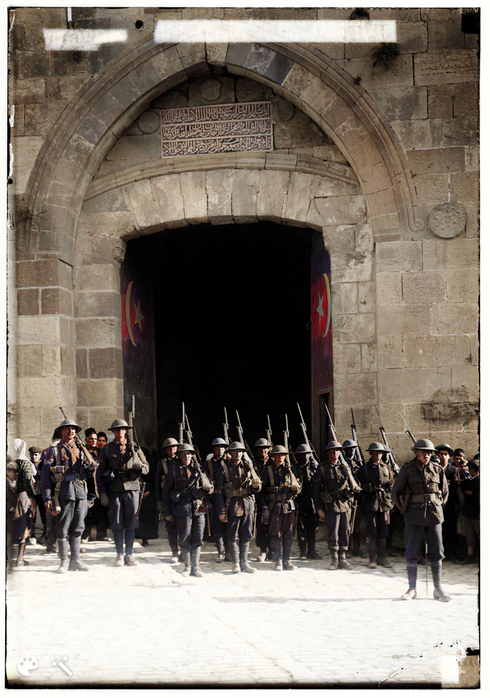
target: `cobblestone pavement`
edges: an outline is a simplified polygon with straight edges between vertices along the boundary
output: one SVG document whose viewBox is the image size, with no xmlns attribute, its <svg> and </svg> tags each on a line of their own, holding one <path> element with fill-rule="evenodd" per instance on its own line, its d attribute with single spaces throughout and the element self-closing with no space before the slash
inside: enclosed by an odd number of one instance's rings
<svg viewBox="0 0 490 698">
<path fill-rule="evenodd" d="M 257 574 L 232 574 L 230 563 L 217 563 L 214 545 L 206 542 L 202 550 L 202 579 L 182 577 L 183 564 L 171 564 L 169 547 L 161 524 L 159 540 L 152 540 L 147 548 L 135 545 L 136 567 L 114 568 L 115 550 L 111 542 L 87 542 L 83 558 L 90 571 L 54 575 L 58 562 L 57 555 L 42 555 L 42 546 L 28 546 L 26 558 L 32 563 L 7 575 L 7 648 L 6 671 L 9 686 L 70 688 L 75 687 L 191 687 L 195 685 L 303 687 L 409 687 L 416 684 L 449 687 L 458 684 L 466 648 L 478 648 L 478 571 L 476 565 L 460 566 L 444 562 L 443 587 L 453 600 L 447 603 L 433 601 L 430 570 L 428 599 L 425 590 L 425 569 L 419 566 L 418 599 L 408 603 L 399 599 L 407 588 L 404 558 L 393 557 L 394 568 L 369 570 L 364 559 L 351 558 L 353 570 L 328 570 L 329 559 L 325 539 L 317 545 L 325 559 L 316 561 L 296 561 L 297 571 L 274 572 L 272 562 L 255 562 L 258 551 L 252 543 L 250 557 Z M 18 671 L 18 662 L 24 656 L 36 658 L 39 667 L 24 678 Z M 300 557 L 296 540 L 292 556 Z M 60 660 L 72 675 L 58 665 Z"/>
</svg>

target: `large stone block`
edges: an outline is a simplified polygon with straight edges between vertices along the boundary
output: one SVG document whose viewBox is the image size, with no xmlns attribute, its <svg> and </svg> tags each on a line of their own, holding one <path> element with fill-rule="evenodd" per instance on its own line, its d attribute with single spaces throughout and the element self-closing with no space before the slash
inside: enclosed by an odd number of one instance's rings
<svg viewBox="0 0 490 698">
<path fill-rule="evenodd" d="M 206 187 L 208 203 L 208 217 L 210 222 L 214 224 L 225 224 L 233 222 L 231 204 L 233 185 L 233 172 L 225 170 L 216 170 L 207 172 L 206 177 Z"/>
<path fill-rule="evenodd" d="M 97 347 L 120 346 L 121 338 L 121 331 L 120 322 L 116 322 L 114 318 L 93 318 L 89 319 L 81 318 L 75 320 L 75 330 L 76 342 L 79 347 L 87 346 Z"/>
<path fill-rule="evenodd" d="M 330 197 L 323 199 L 316 199 L 315 202 L 318 212 L 322 218 L 324 225 L 347 224 L 357 224 L 365 219 L 365 204 L 363 196 L 342 196 L 340 197 Z"/>
<path fill-rule="evenodd" d="M 402 359 L 403 339 L 402 337 L 388 336 L 380 336 L 378 342 L 378 350 L 379 364 L 380 368 L 390 369 L 391 368 L 402 368 Z"/>
<path fill-rule="evenodd" d="M 331 263 L 332 281 L 336 283 L 370 281 L 373 279 L 373 255 L 369 253 L 365 253 L 357 252 L 346 254 L 336 254 L 331 257 Z"/>
<path fill-rule="evenodd" d="M 41 310 L 42 314 L 58 314 L 70 316 L 73 316 L 72 292 L 62 288 L 45 288 L 41 290 Z"/>
<path fill-rule="evenodd" d="M 372 166 L 362 170 L 359 173 L 360 180 L 363 185 L 363 190 L 365 194 L 370 194 L 374 192 L 391 189 L 393 184 L 391 178 L 384 162 Z"/>
<path fill-rule="evenodd" d="M 42 345 L 21 345 L 16 348 L 17 372 L 18 376 L 41 376 L 43 373 L 43 349 Z"/>
<path fill-rule="evenodd" d="M 14 156 L 12 178 L 14 181 L 16 194 L 22 194 L 26 191 L 27 183 L 38 154 L 44 142 L 44 138 L 40 136 L 25 136 L 16 138 L 12 142 Z"/>
<path fill-rule="evenodd" d="M 394 120 L 390 123 L 397 135 L 403 149 L 406 151 L 414 149 L 437 148 L 445 145 L 443 135 L 443 121 L 433 119 L 423 120 L 413 119 L 401 121 Z"/>
<path fill-rule="evenodd" d="M 361 373 L 361 349 L 360 345 L 346 345 L 342 347 L 341 351 L 336 352 L 334 366 L 334 376 L 335 380 L 343 374 L 348 373 Z"/>
<path fill-rule="evenodd" d="M 432 175 L 441 173 L 463 173 L 465 170 L 465 148 L 461 147 L 454 147 L 450 148 L 417 150 L 407 151 L 407 157 L 412 175 Z M 419 195 L 419 203 L 423 203 L 422 202 Z"/>
<path fill-rule="evenodd" d="M 286 122 L 284 123 L 277 123 L 273 125 L 274 137 L 274 145 L 276 149 L 286 149 L 303 146 L 318 146 L 328 142 L 324 133 L 314 122 L 307 123 Z"/>
<path fill-rule="evenodd" d="M 401 55 L 394 59 L 390 66 L 390 70 L 386 70 L 385 67 L 380 65 L 373 67 L 371 56 L 365 58 L 341 60 L 337 61 L 354 79 L 361 75 L 361 83 L 366 89 L 396 86 L 404 85 L 413 86 L 413 80 L 412 55 Z"/>
<path fill-rule="evenodd" d="M 282 214 L 288 189 L 290 177 L 290 173 L 286 171 L 263 170 L 259 172 L 259 188 L 257 196 L 257 218 L 260 220 L 265 219 L 280 223 L 282 220 Z"/>
<path fill-rule="evenodd" d="M 453 111 L 454 117 L 478 117 L 480 104 L 479 101 L 479 82 L 471 82 L 469 83 L 462 83 L 452 86 L 452 90 L 454 95 Z"/>
<path fill-rule="evenodd" d="M 377 301 L 379 305 L 397 305 L 401 304 L 402 298 L 401 273 L 397 271 L 395 272 L 378 272 L 376 275 L 376 279 Z"/>
<path fill-rule="evenodd" d="M 356 233 L 356 225 L 347 225 L 343 226 L 323 226 L 323 234 L 325 245 L 328 249 L 331 255 L 352 253 L 355 251 Z"/>
<path fill-rule="evenodd" d="M 438 18 L 427 22 L 429 42 L 428 51 L 433 53 L 442 49 L 464 49 L 464 35 L 461 29 L 461 17 L 455 17 L 444 19 Z"/>
<path fill-rule="evenodd" d="M 447 240 L 423 240 L 423 270 L 465 269 L 467 274 L 471 270 L 478 270 L 478 241 L 474 239 L 455 238 Z"/>
<path fill-rule="evenodd" d="M 86 213 L 111 212 L 121 210 L 128 210 L 121 191 L 117 188 L 111 190 L 84 202 L 84 210 Z"/>
<path fill-rule="evenodd" d="M 361 344 L 361 358 L 362 372 L 377 372 L 377 348 L 375 344 Z"/>
<path fill-rule="evenodd" d="M 433 85 L 428 88 L 428 118 L 433 119 L 439 118 L 446 119 L 452 119 L 453 115 L 453 91 L 451 85 Z"/>
<path fill-rule="evenodd" d="M 447 302 L 452 303 L 470 302 L 477 303 L 479 295 L 479 277 L 477 273 L 467 273 L 453 272 L 447 273 Z"/>
<path fill-rule="evenodd" d="M 121 310 L 121 298 L 120 293 L 109 291 L 103 291 L 97 292 L 89 291 L 75 294 L 74 302 L 75 310 L 75 316 L 80 317 L 119 317 Z"/>
<path fill-rule="evenodd" d="M 123 378 L 122 371 L 122 354 L 121 350 L 114 347 L 99 348 L 89 349 L 89 367 L 91 379 L 112 378 Z"/>
<path fill-rule="evenodd" d="M 78 379 L 76 383 L 77 405 L 90 407 L 95 406 L 116 406 L 116 378 L 111 379 L 89 380 Z"/>
<path fill-rule="evenodd" d="M 55 103 L 42 103 L 40 104 L 26 104 L 24 114 L 24 136 L 46 136 L 57 120 L 60 114 L 59 104 Z"/>
<path fill-rule="evenodd" d="M 259 172 L 255 170 L 237 170 L 234 174 L 234 185 L 232 193 L 232 214 L 234 219 L 238 222 L 255 222 L 257 219 L 257 199 L 259 187 Z"/>
<path fill-rule="evenodd" d="M 341 374 L 337 375 L 334 383 L 335 387 L 336 405 L 340 406 L 345 405 L 371 404 L 376 401 L 377 389 L 377 375 L 374 373 L 360 373 L 358 374 Z M 334 352 L 334 366 L 335 364 L 335 350 Z"/>
<path fill-rule="evenodd" d="M 185 219 L 188 223 L 193 224 L 204 222 L 207 220 L 207 204 L 206 181 L 206 172 L 185 172 L 180 174 L 181 192 L 184 202 L 184 213 Z"/>
<path fill-rule="evenodd" d="M 429 322 L 429 306 L 405 306 L 378 306 L 378 334 L 381 336 L 397 336 L 401 337 L 406 336 L 419 336 L 428 334 Z"/>
<path fill-rule="evenodd" d="M 65 347 L 55 346 L 45 346 L 43 348 L 43 375 L 47 376 L 56 375 L 62 373 L 61 368 L 61 349 L 65 350 Z M 70 352 L 70 348 L 66 348 L 66 352 Z"/>
<path fill-rule="evenodd" d="M 46 84 L 44 78 L 29 78 L 25 79 L 18 79 L 12 80 L 11 85 L 10 103 L 16 105 L 42 103 L 46 102 Z"/>
<path fill-rule="evenodd" d="M 27 441 L 30 446 L 33 438 L 39 438 L 42 432 L 41 411 L 41 407 L 28 407 L 22 406 L 17 415 L 17 423 L 19 434 L 22 434 L 22 438 Z M 46 443 L 48 443 L 51 436 L 50 434 Z"/>
<path fill-rule="evenodd" d="M 450 335 L 473 334 L 478 332 L 479 309 L 477 303 L 442 303 L 440 304 L 435 304 L 431 307 L 430 322 L 430 329 L 431 335 Z"/>
<path fill-rule="evenodd" d="M 450 180 L 451 201 L 460 202 L 463 206 L 468 202 L 474 202 L 479 201 L 479 172 L 475 171 L 466 173 L 452 174 Z"/>
<path fill-rule="evenodd" d="M 431 399 L 438 390 L 451 390 L 451 368 L 404 368 L 402 369 L 380 369 L 379 374 L 379 393 L 381 402 L 400 401 L 413 401 Z"/>
<path fill-rule="evenodd" d="M 88 349 L 81 349 L 77 348 L 76 351 L 75 362 L 76 360 L 76 378 L 88 378 Z"/>
<path fill-rule="evenodd" d="M 446 277 L 443 271 L 424 271 L 416 272 L 402 273 L 402 295 L 404 303 L 423 304 L 441 303 L 445 301 L 446 297 Z"/>
<path fill-rule="evenodd" d="M 441 145 L 451 147 L 456 140 L 459 145 L 473 145 L 479 143 L 479 122 L 478 117 L 461 117 L 443 121 L 442 124 L 442 141 Z"/>
<path fill-rule="evenodd" d="M 150 183 L 157 209 L 161 222 L 166 224 L 173 223 L 177 226 L 187 225 L 184 212 L 184 200 L 182 195 L 180 175 L 177 174 L 151 178 Z"/>
<path fill-rule="evenodd" d="M 94 264 L 90 265 L 80 265 L 75 268 L 75 273 L 74 286 L 77 291 L 108 291 L 117 292 L 119 289 L 119 280 L 117 268 L 115 264 Z"/>
<path fill-rule="evenodd" d="M 331 283 L 332 303 L 332 310 L 334 315 L 339 315 L 358 312 L 358 306 L 357 283 Z"/>
<path fill-rule="evenodd" d="M 282 217 L 285 222 L 290 221 L 296 222 L 305 220 L 309 209 L 310 202 L 318 188 L 320 178 L 318 176 L 294 172 L 290 174 L 289 185 L 283 208 Z"/>
<path fill-rule="evenodd" d="M 478 202 L 467 202 L 464 207 L 466 212 L 466 218 L 467 216 L 465 231 L 466 238 L 478 238 L 480 231 L 480 207 Z"/>
<path fill-rule="evenodd" d="M 480 378 L 478 366 L 467 366 L 461 365 L 452 367 L 452 388 L 457 394 L 463 391 L 467 393 L 471 399 L 477 401 L 480 393 L 479 386 L 479 380 Z"/>
<path fill-rule="evenodd" d="M 371 343 L 375 341 L 376 332 L 375 319 L 374 314 L 369 314 L 348 315 L 338 315 L 334 318 L 333 327 L 333 337 L 334 345 L 354 343 Z"/>
<path fill-rule="evenodd" d="M 154 200 L 149 180 L 141 180 L 123 187 L 122 189 L 128 210 L 132 213 L 136 228 L 140 230 L 160 224 L 160 219 L 159 212 Z"/>
<path fill-rule="evenodd" d="M 403 366 L 408 368 L 441 367 L 465 365 L 468 361 L 470 356 L 470 339 L 467 337 L 453 336 L 428 336 L 424 337 L 414 337 L 403 339 Z"/>
<path fill-rule="evenodd" d="M 370 90 L 370 94 L 389 120 L 423 119 L 427 118 L 427 87 L 419 87 L 407 86 L 399 87 L 393 86 L 389 90 L 383 89 L 374 89 Z"/>
<path fill-rule="evenodd" d="M 359 308 L 359 312 L 364 313 L 366 312 L 371 313 L 375 313 L 376 309 L 376 291 L 375 282 L 367 282 L 358 284 Z"/>
<path fill-rule="evenodd" d="M 419 54 L 414 56 L 414 75 L 415 85 L 433 85 L 450 84 L 462 82 L 470 82 L 478 80 L 478 59 L 476 51 L 460 50 L 444 50 L 436 53 Z"/>
<path fill-rule="evenodd" d="M 60 340 L 60 322 L 61 318 L 58 316 L 41 316 L 20 316 L 17 320 L 17 324 L 16 341 L 18 345 L 28 345 L 43 344 L 47 341 L 57 344 Z"/>
<path fill-rule="evenodd" d="M 28 404 L 29 408 L 40 408 L 44 407 L 48 404 L 65 405 L 61 375 L 43 376 L 45 377 L 34 376 L 18 377 L 18 389 L 19 395 L 24 395 L 28 396 Z M 59 425 L 61 421 L 60 416 L 59 409 L 57 406 L 58 421 L 55 426 Z"/>
<path fill-rule="evenodd" d="M 478 171 L 480 167 L 480 149 L 478 145 L 473 146 L 469 146 L 465 148 L 465 171 L 467 172 Z"/>
<path fill-rule="evenodd" d="M 26 289 L 17 289 L 17 315 L 36 315 L 40 314 L 40 289 L 36 288 L 30 288 Z"/>
<path fill-rule="evenodd" d="M 135 159 L 154 158 L 161 157 L 161 141 L 160 132 L 147 135 L 125 136 L 120 138 L 106 156 L 108 160 L 126 161 Z"/>
<path fill-rule="evenodd" d="M 376 266 L 378 272 L 409 271 L 422 269 L 422 243 L 419 241 L 401 241 L 399 242 L 378 242 L 376 245 Z"/>
</svg>

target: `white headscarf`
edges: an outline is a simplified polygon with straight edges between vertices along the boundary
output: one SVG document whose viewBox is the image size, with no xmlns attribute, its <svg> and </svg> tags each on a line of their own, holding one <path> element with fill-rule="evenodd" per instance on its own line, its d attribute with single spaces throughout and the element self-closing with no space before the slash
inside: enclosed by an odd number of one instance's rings
<svg viewBox="0 0 490 698">
<path fill-rule="evenodd" d="M 27 451 L 27 445 L 25 441 L 17 437 L 14 441 L 14 449 L 16 453 L 15 459 L 27 461 L 33 478 L 36 473 L 36 468 L 35 466 L 26 455 Z"/>
</svg>

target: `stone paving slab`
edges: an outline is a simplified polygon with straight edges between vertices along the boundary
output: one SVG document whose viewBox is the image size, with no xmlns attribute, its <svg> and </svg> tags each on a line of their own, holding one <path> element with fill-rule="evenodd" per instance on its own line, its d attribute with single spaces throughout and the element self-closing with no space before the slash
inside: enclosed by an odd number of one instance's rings
<svg viewBox="0 0 490 698">
<path fill-rule="evenodd" d="M 325 539 L 319 540 L 318 551 L 326 555 L 323 561 L 296 561 L 297 571 L 276 573 L 271 562 L 260 563 L 253 560 L 258 551 L 252 544 L 250 557 L 257 574 L 232 574 L 230 563 L 217 563 L 214 545 L 205 543 L 202 553 L 202 579 L 182 577 L 183 565 L 170 563 L 170 550 L 163 530 L 147 549 L 135 544 L 138 567 L 114 568 L 115 550 L 111 542 L 88 542 L 83 557 L 90 571 L 56 575 L 57 555 L 43 555 L 41 546 L 28 547 L 29 567 L 17 568 L 7 576 L 7 647 L 6 674 L 10 686 L 64 688 L 79 687 L 192 687 L 198 686 L 310 687 L 433 687 L 458 685 L 458 662 L 469 648 L 478 648 L 478 571 L 475 565 L 461 567 L 444 562 L 443 584 L 452 599 L 449 604 L 433 601 L 430 571 L 428 599 L 425 590 L 425 570 L 419 567 L 418 599 L 409 603 L 399 600 L 407 587 L 404 558 L 393 557 L 394 568 L 369 570 L 365 559 L 351 558 L 352 570 L 329 571 Z M 25 678 L 18 673 L 17 662 L 24 655 L 34 656 L 40 665 Z M 51 664 L 56 656 L 69 656 L 66 664 L 73 676 Z M 300 557 L 295 540 L 292 555 Z"/>
</svg>

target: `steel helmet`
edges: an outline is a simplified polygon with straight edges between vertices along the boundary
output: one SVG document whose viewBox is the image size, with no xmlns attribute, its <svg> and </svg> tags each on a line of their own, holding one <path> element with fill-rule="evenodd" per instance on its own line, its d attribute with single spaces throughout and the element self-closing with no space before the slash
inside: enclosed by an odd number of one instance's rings
<svg viewBox="0 0 490 698">
<path fill-rule="evenodd" d="M 271 443 L 265 438 L 260 438 L 254 443 L 254 448 L 269 448 L 271 447 Z"/>
<path fill-rule="evenodd" d="M 353 440 L 351 439 L 346 439 L 342 445 L 342 449 L 352 448 L 356 448 L 358 444 Z"/>
<path fill-rule="evenodd" d="M 164 441 L 163 446 L 165 448 L 175 446 L 179 446 L 179 442 L 174 438 L 173 437 L 169 437 Z"/>
<path fill-rule="evenodd" d="M 342 450 L 342 446 L 338 441 L 332 440 L 334 441 L 329 442 L 325 450 L 334 450 L 332 449 Z"/>
<path fill-rule="evenodd" d="M 177 454 L 185 452 L 190 453 L 195 453 L 195 452 L 194 448 L 190 445 L 186 443 L 178 445 Z"/>
<path fill-rule="evenodd" d="M 446 450 L 451 458 L 454 454 L 454 452 L 452 448 L 447 444 L 440 444 L 440 445 L 435 448 L 437 449 L 435 449 L 437 453 L 442 450 Z"/>
<path fill-rule="evenodd" d="M 309 445 L 307 444 L 300 444 L 297 448 L 294 453 L 297 454 L 301 454 L 312 453 L 312 451 Z"/>
<path fill-rule="evenodd" d="M 388 452 L 384 445 L 382 443 L 378 442 L 374 442 L 370 444 L 370 445 L 366 450 L 369 452 L 373 451 Z"/>
<path fill-rule="evenodd" d="M 217 438 L 215 439 L 214 439 L 211 445 L 214 446 L 222 446 L 226 448 L 228 445 L 226 441 L 222 438 Z"/>
<path fill-rule="evenodd" d="M 238 441 L 233 441 L 228 447 L 228 451 L 246 451 L 245 447 L 242 443 Z"/>
<path fill-rule="evenodd" d="M 75 428 L 76 433 L 80 432 L 82 428 L 78 425 L 77 425 L 75 421 L 70 419 L 64 419 L 58 428 L 60 432 L 63 428 L 67 427 L 71 427 Z"/>
<path fill-rule="evenodd" d="M 275 445 L 271 452 L 272 455 L 281 454 L 288 455 L 288 453 L 286 449 L 283 445 Z"/>
<path fill-rule="evenodd" d="M 428 439 L 419 439 L 414 445 L 411 450 L 413 451 L 422 450 L 430 451 L 434 451 L 436 450 L 432 442 Z"/>
<path fill-rule="evenodd" d="M 118 429 L 122 428 L 131 429 L 131 428 L 126 421 L 127 420 L 121 419 L 115 419 L 109 428 L 110 431 L 114 431 L 114 429 Z"/>
</svg>

